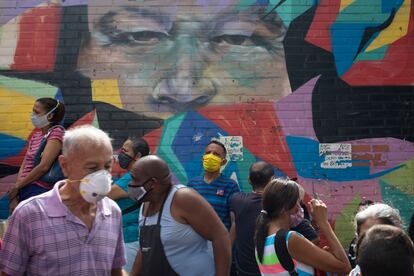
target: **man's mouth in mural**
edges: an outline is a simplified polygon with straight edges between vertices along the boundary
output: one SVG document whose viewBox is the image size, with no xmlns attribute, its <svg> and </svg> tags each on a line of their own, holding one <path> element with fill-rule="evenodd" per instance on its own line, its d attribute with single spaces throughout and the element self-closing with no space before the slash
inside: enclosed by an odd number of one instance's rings
<svg viewBox="0 0 414 276">
<path fill-rule="evenodd" d="M 199 96 L 192 100 L 188 102 L 182 102 L 177 100 L 172 97 L 166 96 L 161 96 L 156 99 L 152 98 L 150 101 L 152 106 L 157 106 L 159 112 L 171 112 L 176 113 L 183 112 L 191 110 L 194 110 L 198 108 L 206 105 L 210 101 L 212 97 L 210 96 Z"/>
</svg>

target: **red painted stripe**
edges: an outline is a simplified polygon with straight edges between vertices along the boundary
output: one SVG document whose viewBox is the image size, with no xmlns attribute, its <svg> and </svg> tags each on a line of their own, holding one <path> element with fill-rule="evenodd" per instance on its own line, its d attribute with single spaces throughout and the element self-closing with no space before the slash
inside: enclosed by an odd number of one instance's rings
<svg viewBox="0 0 414 276">
<path fill-rule="evenodd" d="M 52 71 L 54 67 L 58 40 L 60 28 L 61 7 L 57 5 L 51 5 L 47 7 L 40 7 L 29 10 L 22 15 L 19 24 L 19 35 L 14 58 L 14 63 L 11 67 L 12 70 L 21 71 Z"/>
<path fill-rule="evenodd" d="M 331 25 L 335 22 L 337 16 L 340 9 L 340 1 L 324 0 L 320 0 L 312 22 L 305 40 L 313 44 L 330 52 L 332 48 L 330 33 L 330 29 Z"/>
<path fill-rule="evenodd" d="M 235 105 L 209 106 L 198 110 L 199 113 L 213 122 L 219 127 L 226 131 L 230 136 L 243 136 L 243 146 L 247 149 L 254 155 L 278 168 L 290 177 L 297 176 L 290 152 L 286 142 L 285 137 L 273 106 L 274 102 L 266 102 L 262 103 L 251 103 Z"/>
</svg>

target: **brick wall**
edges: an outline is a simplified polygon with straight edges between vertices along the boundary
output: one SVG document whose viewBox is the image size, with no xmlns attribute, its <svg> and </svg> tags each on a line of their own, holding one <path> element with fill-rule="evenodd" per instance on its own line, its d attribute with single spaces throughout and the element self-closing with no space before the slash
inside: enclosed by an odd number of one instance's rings
<svg viewBox="0 0 414 276">
<path fill-rule="evenodd" d="M 18 1 L 5 1 L 0 7 L 0 193 L 4 193 L 14 183 L 17 171 L 26 150 L 26 142 L 33 129 L 30 120 L 30 114 L 35 98 L 52 97 L 62 100 L 66 106 L 65 128 L 89 122 L 109 132 L 114 139 L 114 147 L 118 149 L 126 137 L 133 135 L 144 136 L 150 143 L 153 150 L 168 162 L 178 181 L 184 182 L 202 172 L 200 160 L 205 144 L 213 138 L 224 140 L 231 153 L 224 172 L 237 180 L 244 191 L 250 190 L 247 178 L 248 168 L 253 161 L 262 160 L 271 163 L 279 176 L 297 177 L 309 196 L 318 196 L 328 203 L 331 221 L 345 244 L 353 237 L 352 220 L 357 203 L 363 198 L 386 202 L 399 209 L 405 221 L 412 214 L 414 203 L 413 142 L 414 104 L 414 33 L 413 4 L 408 1 L 388 1 L 372 0 L 350 1 L 308 0 L 268 1 L 176 1 L 89 1 L 39 2 L 24 6 Z"/>
</svg>

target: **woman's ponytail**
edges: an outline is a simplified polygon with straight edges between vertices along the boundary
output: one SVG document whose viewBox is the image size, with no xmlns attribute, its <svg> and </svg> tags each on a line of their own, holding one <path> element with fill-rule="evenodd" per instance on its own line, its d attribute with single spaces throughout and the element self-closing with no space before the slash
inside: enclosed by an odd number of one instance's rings
<svg viewBox="0 0 414 276">
<path fill-rule="evenodd" d="M 265 242 L 266 238 L 268 234 L 269 223 L 270 221 L 269 216 L 265 210 L 262 210 L 258 217 L 257 216 L 255 235 L 254 239 L 258 258 L 259 258 L 260 262 L 262 262 L 263 258 Z"/>
</svg>

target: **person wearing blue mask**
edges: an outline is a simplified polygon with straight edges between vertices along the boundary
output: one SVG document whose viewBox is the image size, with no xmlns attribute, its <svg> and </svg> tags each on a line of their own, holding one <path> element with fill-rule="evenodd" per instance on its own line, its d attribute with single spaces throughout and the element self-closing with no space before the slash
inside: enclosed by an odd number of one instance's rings
<svg viewBox="0 0 414 276">
<path fill-rule="evenodd" d="M 62 147 L 63 137 L 65 130 L 60 124 L 64 117 L 65 113 L 65 107 L 63 103 L 53 98 L 38 98 L 34 104 L 32 111 L 31 118 L 34 128 L 35 128 L 28 142 L 28 147 L 19 171 L 17 177 L 16 183 L 9 192 L 10 200 L 10 210 L 12 211 L 17 205 L 17 203 L 48 191 L 52 188 L 54 183 L 47 183 L 39 179 L 47 173 L 57 158 L 61 151 Z M 41 154 L 40 162 L 36 164 L 35 159 L 43 143 L 46 143 Z"/>
<path fill-rule="evenodd" d="M 149 154 L 150 150 L 147 142 L 143 138 L 133 137 L 134 138 L 129 138 L 124 142 L 118 157 L 119 164 L 121 168 L 128 171 L 112 185 L 110 193 L 107 196 L 114 200 L 123 211 L 123 215 L 122 219 L 123 223 L 123 234 L 125 245 L 127 260 L 127 264 L 123 267 L 128 273 L 130 272 L 139 247 L 138 219 L 139 211 L 139 207 L 134 200 L 130 198 L 127 192 L 129 183 L 131 182 L 131 175 L 130 170 L 137 160 Z"/>
</svg>

